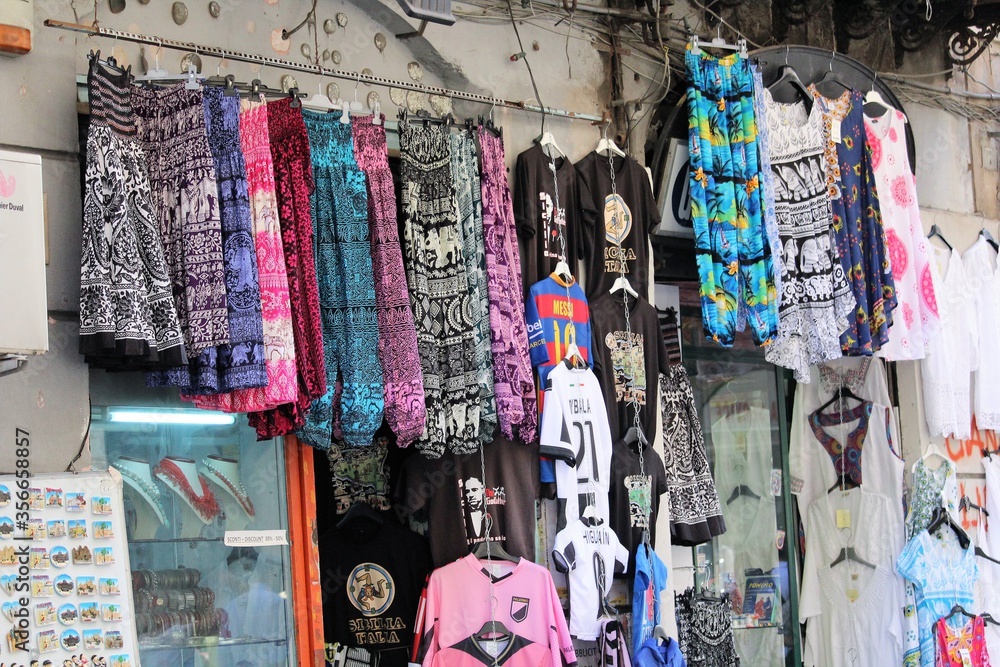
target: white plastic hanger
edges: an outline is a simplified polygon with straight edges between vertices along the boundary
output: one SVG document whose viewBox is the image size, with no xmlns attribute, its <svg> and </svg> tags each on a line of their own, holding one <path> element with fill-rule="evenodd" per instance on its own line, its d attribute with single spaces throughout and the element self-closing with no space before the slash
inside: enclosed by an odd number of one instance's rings
<svg viewBox="0 0 1000 667">
<path fill-rule="evenodd" d="M 602 129 L 602 137 L 598 144 L 596 151 L 599 154 L 607 155 L 614 154 L 622 158 L 626 158 L 626 154 L 612 141 L 607 136 L 607 130 L 610 123 L 609 119 L 604 125 Z"/>
<path fill-rule="evenodd" d="M 136 77 L 136 80 L 150 80 L 161 79 L 171 77 L 171 75 L 168 70 L 160 68 L 159 58 L 162 47 L 162 43 L 156 47 L 156 51 L 154 55 L 154 60 L 155 64 L 154 68 L 150 69 L 143 75 Z"/>
<path fill-rule="evenodd" d="M 721 27 L 717 25 L 717 34 L 705 48 L 710 48 L 737 51 L 744 58 L 748 56 L 747 47 L 747 43 L 745 39 L 741 38 L 734 44 L 727 43 L 721 36 Z M 702 51 L 699 38 L 696 34 L 691 37 L 692 55 L 700 55 Z"/>
<path fill-rule="evenodd" d="M 572 282 L 573 276 L 569 266 L 566 261 L 560 260 L 554 268 L 553 273 L 561 278 L 566 282 Z"/>
<path fill-rule="evenodd" d="M 350 123 L 350 118 L 351 106 L 349 102 L 344 99 L 341 103 L 342 114 L 339 120 L 339 122 L 346 125 Z"/>
<path fill-rule="evenodd" d="M 373 117 L 372 122 L 373 125 L 382 125 L 381 106 L 380 101 L 376 101 L 372 110 Z"/>
<path fill-rule="evenodd" d="M 864 100 L 864 105 L 873 105 L 881 107 L 891 113 L 896 111 L 895 107 L 889 105 L 875 88 L 878 75 L 876 71 L 873 79 L 871 88 L 866 94 Z M 905 122 L 907 120 L 904 113 L 903 117 Z"/>
<path fill-rule="evenodd" d="M 303 106 L 310 109 L 321 111 L 329 111 L 338 108 L 323 92 L 323 82 L 321 74 L 317 88 L 317 93 L 308 100 L 303 102 Z"/>
<path fill-rule="evenodd" d="M 638 295 L 634 290 L 630 284 L 628 279 L 620 276 L 615 281 L 609 291 L 612 294 L 623 289 L 629 294 L 638 299 Z"/>
<path fill-rule="evenodd" d="M 363 112 L 365 109 L 364 105 L 357 99 L 358 93 L 358 87 L 360 83 L 360 72 L 357 77 L 356 83 L 354 91 L 354 100 L 350 104 L 350 110 L 355 113 Z"/>
<path fill-rule="evenodd" d="M 564 357 L 564 359 L 569 361 L 574 368 L 586 368 L 586 362 L 575 342 L 572 342 L 567 345 Z"/>
<path fill-rule="evenodd" d="M 538 140 L 539 145 L 543 148 L 548 156 L 553 157 L 560 156 L 565 157 L 566 155 L 558 145 L 552 133 L 546 130 L 540 137 Z"/>
<path fill-rule="evenodd" d="M 201 85 L 198 74 L 197 69 L 193 63 L 188 65 L 187 77 L 184 86 L 185 90 L 201 90 Z"/>
<path fill-rule="evenodd" d="M 936 456 L 942 459 L 946 462 L 950 460 L 941 450 L 936 441 L 932 441 L 927 447 L 924 453 L 920 458 L 921 461 L 925 461 L 932 456 Z"/>
</svg>

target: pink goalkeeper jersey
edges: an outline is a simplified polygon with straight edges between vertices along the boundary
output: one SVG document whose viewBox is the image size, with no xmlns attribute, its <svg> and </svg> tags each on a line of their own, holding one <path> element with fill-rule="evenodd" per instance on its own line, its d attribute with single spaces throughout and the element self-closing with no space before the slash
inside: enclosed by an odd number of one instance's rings
<svg viewBox="0 0 1000 667">
<path fill-rule="evenodd" d="M 422 663 L 423 667 L 446 667 L 485 664 L 493 665 L 492 658 L 480 647 L 469 641 L 491 618 L 490 605 L 490 581 L 483 569 L 487 565 L 470 554 L 433 572 L 428 583 L 422 643 L 426 650 Z M 514 637 L 511 641 L 522 647 L 516 651 L 508 651 L 505 660 L 511 667 L 576 665 L 576 657 L 564 614 L 549 572 L 541 566 L 522 559 L 511 569 L 511 563 L 496 560 L 494 565 L 501 564 L 508 573 L 493 584 L 493 593 L 497 601 L 495 619 L 506 627 Z M 532 644 L 544 647 L 549 655 L 539 663 L 537 649 L 529 648 Z"/>
</svg>

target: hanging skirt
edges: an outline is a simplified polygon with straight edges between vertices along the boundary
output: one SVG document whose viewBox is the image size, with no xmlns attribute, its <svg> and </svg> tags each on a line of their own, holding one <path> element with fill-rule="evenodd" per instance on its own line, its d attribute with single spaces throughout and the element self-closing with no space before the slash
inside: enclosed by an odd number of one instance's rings
<svg viewBox="0 0 1000 667">
<path fill-rule="evenodd" d="M 80 312 L 80 351 L 92 366 L 128 369 L 168 368 L 186 363 L 187 359 L 147 176 L 146 156 L 135 140 L 135 123 L 130 100 L 130 84 L 124 75 L 114 75 L 93 60 L 88 77 L 91 113 L 87 142 L 87 159 L 84 191 Z"/>
<path fill-rule="evenodd" d="M 468 290 L 460 231 L 456 214 L 450 164 L 450 146 L 447 131 L 439 127 L 422 127 L 404 124 L 399 129 L 402 162 L 404 233 L 404 255 L 420 353 L 426 406 L 425 431 L 416 444 L 424 455 L 435 459 L 444 454 L 446 445 L 464 447 L 474 440 L 478 414 L 474 424 L 467 416 L 471 406 L 479 405 L 479 386 L 475 379 L 475 337 L 467 306 Z"/>
<path fill-rule="evenodd" d="M 482 184 L 483 216 L 490 305 L 491 339 L 499 426 L 504 437 L 511 439 L 518 437 L 525 442 L 532 442 L 537 436 L 537 403 L 533 374 L 528 352 L 519 255 L 512 203 L 506 173 L 503 141 L 481 126 L 479 136 L 482 159 Z"/>
<path fill-rule="evenodd" d="M 759 151 L 753 103 L 752 78 L 748 60 L 736 54 L 720 59 L 705 53 L 694 55 L 689 48 L 686 53 L 691 202 L 704 329 L 707 337 L 725 346 L 731 346 L 741 325 L 739 313 L 744 308 L 754 344 L 767 345 L 777 336 L 778 313 L 770 246 L 765 233 L 761 208 Z"/>
<path fill-rule="evenodd" d="M 221 88 L 205 88 L 204 93 L 204 113 L 208 139 L 216 171 L 222 235 L 230 343 L 204 351 L 191 362 L 192 377 L 202 376 L 194 369 L 200 364 L 214 369 L 218 377 L 215 384 L 220 392 L 264 386 L 267 382 L 264 354 L 260 291 L 255 247 L 253 237 L 245 163 L 240 143 L 239 124 L 239 97 L 225 97 Z M 209 387 L 188 387 L 182 393 L 189 394 L 217 393 Z"/>
<path fill-rule="evenodd" d="M 198 407 L 233 412 L 265 411 L 296 400 L 297 394 L 295 351 L 286 267 L 277 214 L 273 167 L 268 134 L 267 109 L 261 101 L 242 100 L 240 104 L 239 123 L 239 138 L 245 163 L 249 202 L 258 272 L 263 335 L 267 381 L 266 386 L 239 390 L 212 396 L 197 396 L 193 400 Z"/>
<path fill-rule="evenodd" d="M 351 118 L 355 160 L 365 175 L 367 184 L 369 233 L 379 334 L 378 354 L 383 370 L 385 419 L 396 436 L 399 447 L 407 447 L 422 434 L 426 417 L 423 384 L 413 313 L 410 307 L 398 230 L 395 189 L 387 158 L 387 149 L 384 125 L 373 125 L 371 117 L 360 116 Z"/>
<path fill-rule="evenodd" d="M 476 380 L 479 386 L 479 404 L 478 442 L 468 443 L 474 448 L 480 443 L 487 444 L 493 441 L 497 424 L 497 412 L 494 385 L 493 361 L 490 336 L 489 299 L 486 272 L 485 245 L 483 226 L 481 185 L 478 169 L 478 160 L 475 140 L 470 132 L 462 132 L 450 135 L 451 151 L 451 167 L 455 189 L 469 297 L 469 309 L 474 328 Z"/>
<path fill-rule="evenodd" d="M 305 426 L 297 432 L 301 439 L 315 447 L 329 449 L 335 431 L 350 446 L 368 446 L 382 421 L 384 404 L 382 370 L 377 354 L 379 338 L 370 243 L 365 180 L 354 159 L 351 126 L 340 122 L 340 113 L 323 113 L 306 110 L 303 114 L 309 140 L 315 186 L 310 199 L 327 381 L 327 391 L 323 397 L 313 401 Z"/>
<path fill-rule="evenodd" d="M 135 88 L 132 92 L 139 139 L 145 149 L 154 204 L 157 210 L 161 236 L 189 361 L 195 360 L 202 352 L 228 344 L 230 340 L 218 192 L 214 162 L 208 140 L 204 115 L 202 90 L 186 90 L 182 84 L 167 88 Z M 214 364 L 194 363 L 165 372 L 151 373 L 146 382 L 151 386 L 196 386 L 219 390 L 218 375 Z"/>
<path fill-rule="evenodd" d="M 327 390 L 316 270 L 313 253 L 313 232 L 309 200 L 313 182 L 308 139 L 301 109 L 291 107 L 291 100 L 285 99 L 267 103 L 269 141 L 274 171 L 276 199 L 286 267 L 293 326 L 295 353 L 299 389 L 296 401 L 268 411 L 250 413 L 250 425 L 257 429 L 259 440 L 287 434 L 304 424 L 307 410 L 312 401 L 323 396 Z"/>
</svg>

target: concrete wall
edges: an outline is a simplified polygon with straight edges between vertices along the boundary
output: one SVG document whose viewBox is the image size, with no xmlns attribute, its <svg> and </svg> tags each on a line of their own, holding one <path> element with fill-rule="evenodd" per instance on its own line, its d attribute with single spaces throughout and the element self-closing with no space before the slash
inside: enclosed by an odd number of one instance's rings
<svg viewBox="0 0 1000 667">
<path fill-rule="evenodd" d="M 75 155 L 78 149 L 77 75 L 86 73 L 88 51 L 98 49 L 139 70 L 140 46 L 42 27 L 46 18 L 89 24 L 94 18 L 94 4 L 85 0 L 35 0 L 34 48 L 30 54 L 16 58 L 0 58 L 0 98 L 3 102 L 0 142 L 6 148 L 43 154 L 44 190 L 48 200 L 50 260 L 47 270 L 48 308 L 52 312 L 50 353 L 30 362 L 29 370 L 0 379 L 0 471 L 13 469 L 5 439 L 17 425 L 41 436 L 31 468 L 37 472 L 63 470 L 79 449 L 89 416 L 87 370 L 76 352 L 81 214 L 80 171 Z M 487 23 L 462 22 L 452 27 L 429 25 L 423 36 L 402 42 L 395 35 L 415 28 L 417 23 L 404 17 L 393 0 L 358 0 L 354 3 L 324 0 L 318 6 L 319 25 L 343 11 L 349 23 L 329 36 L 319 29 L 318 50 L 337 49 L 343 56 L 341 67 L 350 70 L 371 69 L 376 75 L 408 81 L 407 64 L 416 61 L 423 65 L 425 82 L 524 101 L 535 97 L 523 62 L 510 62 L 510 55 L 519 51 L 511 25 L 503 20 Z M 171 3 L 159 0 L 145 4 L 130 0 L 121 14 L 111 14 L 105 0 L 97 2 L 97 17 L 103 26 L 304 62 L 299 48 L 305 42 L 315 49 L 313 38 L 304 28 L 286 44 L 280 42 L 280 28 L 298 25 L 312 4 L 307 0 L 220 0 L 222 11 L 218 18 L 210 17 L 207 0 L 185 0 L 190 18 L 180 27 L 171 20 Z M 538 19 L 539 28 L 522 23 L 520 29 L 545 105 L 598 114 L 610 96 L 608 59 L 578 30 L 566 44 L 566 26 L 553 27 L 554 20 Z M 498 107 L 494 120 L 504 127 L 509 164 L 539 133 L 541 116 Z M 596 145 L 600 132 L 586 122 L 552 118 L 547 124 L 571 159 L 580 159 Z M 278 88 L 283 71 L 202 57 L 205 74 L 232 73 L 241 81 L 259 76 L 267 84 Z M 396 116 L 387 90 L 360 85 L 357 98 L 363 102 L 371 90 L 378 90 L 386 116 Z M 331 81 L 311 75 L 295 75 L 301 89 L 312 94 Z M 182 53 L 163 49 L 159 65 L 177 73 Z M 455 111 L 462 116 L 489 112 L 483 105 L 457 104 Z M 646 89 L 629 75 L 625 84 L 628 97 L 638 97 Z M 632 58 L 628 64 L 651 77 L 658 73 L 647 62 Z M 355 84 L 338 80 L 342 96 L 353 100 Z M 379 31 L 386 36 L 387 48 L 380 54 L 373 40 Z M 641 146 L 645 133 L 640 129 L 631 145 Z M 145 48 L 147 61 L 153 66 L 155 49 Z"/>
</svg>

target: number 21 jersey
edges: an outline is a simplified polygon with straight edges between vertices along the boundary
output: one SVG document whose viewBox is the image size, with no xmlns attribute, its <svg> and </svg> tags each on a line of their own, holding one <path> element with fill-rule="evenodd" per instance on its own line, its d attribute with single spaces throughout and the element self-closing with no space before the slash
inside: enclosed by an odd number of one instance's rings
<svg viewBox="0 0 1000 667">
<path fill-rule="evenodd" d="M 580 517 L 587 506 L 594 505 L 597 516 L 607 522 L 609 518 L 610 469 L 612 454 L 612 443 L 609 422 L 602 391 L 595 375 L 590 369 L 572 369 L 561 363 L 548 373 L 543 413 L 540 443 L 540 454 L 556 459 L 555 474 L 560 510 L 558 524 L 560 528 Z"/>
</svg>

